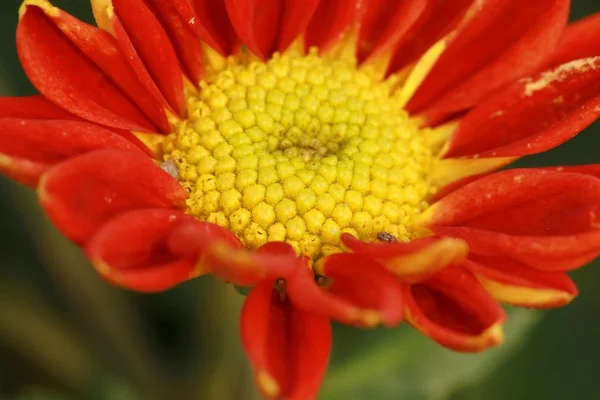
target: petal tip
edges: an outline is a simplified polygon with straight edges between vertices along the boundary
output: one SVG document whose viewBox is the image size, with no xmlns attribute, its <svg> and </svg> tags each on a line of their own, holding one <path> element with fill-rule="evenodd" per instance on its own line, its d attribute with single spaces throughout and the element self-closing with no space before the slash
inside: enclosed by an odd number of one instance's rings
<svg viewBox="0 0 600 400">
<path fill-rule="evenodd" d="M 255 377 L 257 385 L 262 394 L 266 397 L 270 399 L 275 399 L 279 397 L 281 392 L 280 387 L 274 377 L 265 370 L 263 368 L 257 372 Z"/>
<path fill-rule="evenodd" d="M 18 11 L 19 19 L 21 19 L 25 14 L 28 6 L 35 6 L 40 8 L 46 14 L 51 17 L 55 17 L 59 15 L 60 10 L 52 5 L 48 0 L 24 0 L 20 7 Z"/>
</svg>

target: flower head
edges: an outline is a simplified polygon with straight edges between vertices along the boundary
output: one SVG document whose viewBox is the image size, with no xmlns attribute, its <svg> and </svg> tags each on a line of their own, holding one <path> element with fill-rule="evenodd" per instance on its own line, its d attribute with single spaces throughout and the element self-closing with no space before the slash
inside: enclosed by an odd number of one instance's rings
<svg viewBox="0 0 600 400">
<path fill-rule="evenodd" d="M 161 291 L 208 272 L 236 285 L 252 287 L 241 316 L 242 338 L 262 392 L 267 398 L 313 399 L 325 372 L 331 344 L 330 319 L 361 327 L 397 326 L 403 319 L 442 345 L 461 351 L 479 351 L 501 343 L 505 314 L 498 302 L 529 307 L 555 307 L 567 304 L 578 292 L 566 273 L 600 255 L 600 227 L 596 216 L 600 194 L 600 170 L 597 165 L 496 171 L 523 156 L 546 151 L 570 139 L 600 116 L 600 26 L 597 15 L 567 27 L 568 0 L 496 1 L 413 1 L 91 0 L 97 27 L 85 24 L 44 0 L 25 0 L 21 8 L 16 40 L 23 68 L 40 95 L 0 99 L 0 170 L 17 181 L 37 188 L 43 208 L 64 234 L 84 248 L 99 273 L 110 282 L 138 291 Z"/>
</svg>

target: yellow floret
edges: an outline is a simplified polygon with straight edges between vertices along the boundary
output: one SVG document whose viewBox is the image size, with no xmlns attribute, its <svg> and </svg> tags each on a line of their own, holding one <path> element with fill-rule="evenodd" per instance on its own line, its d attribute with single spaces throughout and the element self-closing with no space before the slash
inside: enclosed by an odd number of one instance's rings
<svg viewBox="0 0 600 400">
<path fill-rule="evenodd" d="M 187 98 L 188 119 L 179 123 L 163 143 L 162 159 L 176 161 L 182 186 L 189 192 L 187 213 L 232 230 L 248 248 L 255 248 L 269 241 L 285 241 L 301 253 L 314 259 L 340 251 L 339 238 L 342 232 L 349 232 L 364 240 L 375 240 L 377 233 L 384 231 L 392 234 L 400 240 L 408 240 L 415 236 L 414 219 L 427 205 L 425 198 L 432 190 L 428 177 L 432 158 L 416 123 L 410 119 L 391 94 L 391 82 L 373 80 L 370 75 L 359 71 L 350 62 L 325 60 L 312 51 L 306 56 L 275 55 L 267 62 L 247 61 L 231 59 L 223 70 L 210 73 L 200 85 L 200 92 Z"/>
</svg>

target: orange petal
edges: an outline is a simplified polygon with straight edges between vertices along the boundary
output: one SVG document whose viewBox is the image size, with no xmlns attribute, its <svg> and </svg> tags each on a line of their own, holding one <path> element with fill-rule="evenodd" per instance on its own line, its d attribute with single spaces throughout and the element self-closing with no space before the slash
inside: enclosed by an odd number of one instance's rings
<svg viewBox="0 0 600 400">
<path fill-rule="evenodd" d="M 447 266 L 459 263 L 465 258 L 468 252 L 468 247 L 464 241 L 451 238 L 425 238 L 406 243 L 371 243 L 361 242 L 348 234 L 344 234 L 341 239 L 345 246 L 357 253 L 368 257 L 382 265 L 389 271 L 398 277 L 404 282 L 413 283 L 421 281 Z"/>
<path fill-rule="evenodd" d="M 267 280 L 257 285 L 249 294 L 242 309 L 240 328 L 243 346 L 253 366 L 257 385 L 262 394 L 269 399 L 307 400 L 315 398 L 327 367 L 332 341 L 331 327 L 326 317 L 297 308 L 274 289 L 272 280 Z"/>
<path fill-rule="evenodd" d="M 472 352 L 481 351 L 501 343 L 503 339 L 502 326 L 506 316 L 499 304 L 492 298 L 470 272 L 460 267 L 453 267 L 444 269 L 428 280 L 420 284 L 405 287 L 406 313 L 406 319 L 420 331 L 442 345 L 457 351 Z"/>
<path fill-rule="evenodd" d="M 547 308 L 560 307 L 569 303 L 578 293 L 576 286 L 564 272 L 542 272 L 527 267 L 508 259 L 472 256 L 465 262 L 464 266 L 471 271 L 494 298 L 501 302 L 517 306 L 537 308 Z"/>
<path fill-rule="evenodd" d="M 141 208 L 183 208 L 187 194 L 179 183 L 159 167 L 149 158 L 138 152 L 111 149 L 96 151 L 64 161 L 51 168 L 42 176 L 38 189 L 41 204 L 55 224 L 72 240 L 78 243 L 83 243 L 106 221 L 121 213 Z"/>
<path fill-rule="evenodd" d="M 171 251 L 167 243 L 169 235 L 181 223 L 195 219 L 180 211 L 164 209 L 143 209 L 122 214 L 110 220 L 99 228 L 86 245 L 86 252 L 99 274 L 112 283 L 130 289 L 143 292 L 156 292 L 165 290 L 209 271 L 197 269 L 196 256 L 180 257 Z"/>
<path fill-rule="evenodd" d="M 288 278 L 286 285 L 291 301 L 298 307 L 329 316 L 343 323 L 366 327 L 372 327 L 381 323 L 387 326 L 396 326 L 402 321 L 404 307 L 401 288 L 395 277 L 374 261 L 358 254 L 341 253 L 328 256 L 320 261 L 316 268 L 319 274 L 328 278 L 324 289 L 316 285 L 313 273 L 309 268 L 300 269 L 292 276 Z"/>
</svg>

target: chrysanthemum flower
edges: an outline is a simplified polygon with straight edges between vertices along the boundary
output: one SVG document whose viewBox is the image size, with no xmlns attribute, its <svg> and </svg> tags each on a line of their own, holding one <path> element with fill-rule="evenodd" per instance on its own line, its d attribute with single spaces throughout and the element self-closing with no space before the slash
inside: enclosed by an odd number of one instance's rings
<svg viewBox="0 0 600 400">
<path fill-rule="evenodd" d="M 41 95 L 0 99 L 0 170 L 16 180 L 37 188 L 43 208 L 66 236 L 83 247 L 100 274 L 111 282 L 137 291 L 159 291 L 208 272 L 236 285 L 253 287 L 244 306 L 241 323 L 242 341 L 255 368 L 258 387 L 269 398 L 309 399 L 315 397 L 326 367 L 331 344 L 330 319 L 359 326 L 397 325 L 403 318 L 440 344 L 460 351 L 478 351 L 500 343 L 505 315 L 498 302 L 529 307 L 556 307 L 568 303 L 578 291 L 566 273 L 600 255 L 600 224 L 596 215 L 600 202 L 600 166 L 495 171 L 524 156 L 545 151 L 570 139 L 600 116 L 600 56 L 600 18 L 597 14 L 567 28 L 569 0 L 402 1 L 290 0 L 91 0 L 97 27 L 81 22 L 44 0 L 25 0 L 16 35 L 22 67 Z"/>
</svg>

